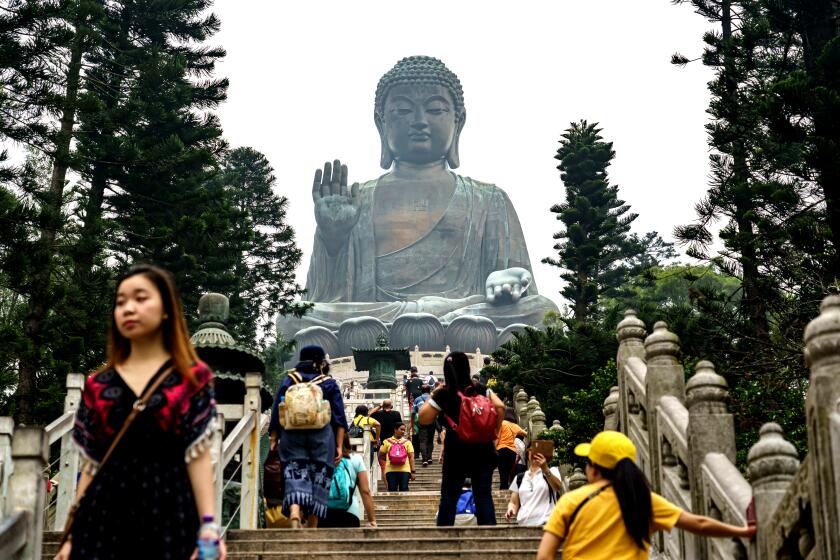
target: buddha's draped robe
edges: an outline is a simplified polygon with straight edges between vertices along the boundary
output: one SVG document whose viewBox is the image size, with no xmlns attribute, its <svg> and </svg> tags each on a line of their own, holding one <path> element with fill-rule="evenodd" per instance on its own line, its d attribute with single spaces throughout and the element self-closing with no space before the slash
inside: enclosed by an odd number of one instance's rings
<svg viewBox="0 0 840 560">
<path fill-rule="evenodd" d="M 538 324 L 546 310 L 557 308 L 550 300 L 539 295 L 533 281 L 524 297 L 516 304 L 494 305 L 485 303 L 485 283 L 490 273 L 514 267 L 522 267 L 533 273 L 521 227 L 516 213 L 506 194 L 494 185 L 455 175 L 456 187 L 446 209 L 437 223 L 410 245 L 383 255 L 376 255 L 374 216 L 374 197 L 378 179 L 359 186 L 359 220 L 337 255 L 330 255 L 317 230 L 307 280 L 307 299 L 317 304 L 302 320 L 280 321 L 295 329 L 317 324 L 335 329 L 344 319 L 365 315 L 373 316 L 390 323 L 403 313 L 422 311 L 433 313 L 445 322 L 464 314 L 490 317 L 501 328 L 513 323 Z"/>
</svg>

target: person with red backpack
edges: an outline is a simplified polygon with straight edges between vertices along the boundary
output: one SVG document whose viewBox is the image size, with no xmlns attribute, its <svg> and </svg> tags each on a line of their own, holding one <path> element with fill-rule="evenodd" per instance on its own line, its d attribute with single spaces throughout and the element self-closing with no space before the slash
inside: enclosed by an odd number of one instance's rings
<svg viewBox="0 0 840 560">
<path fill-rule="evenodd" d="M 380 458 L 386 461 L 385 474 L 389 492 L 402 491 L 408 491 L 409 480 L 415 480 L 415 468 L 414 449 L 411 441 L 405 438 L 405 424 L 400 422 L 395 425 L 394 436 L 383 441 L 379 451 Z"/>
<path fill-rule="evenodd" d="M 498 458 L 495 444 L 505 412 L 505 405 L 490 389 L 472 381 L 468 356 L 461 352 L 453 352 L 447 356 L 444 362 L 444 375 L 445 383 L 434 391 L 419 412 L 420 425 L 431 425 L 441 414 L 446 432 L 446 443 L 444 447 L 440 505 L 437 520 L 437 526 L 454 526 L 457 505 L 465 479 L 471 479 L 478 525 L 496 525 L 496 519 L 491 490 L 493 473 L 498 463 Z"/>
</svg>

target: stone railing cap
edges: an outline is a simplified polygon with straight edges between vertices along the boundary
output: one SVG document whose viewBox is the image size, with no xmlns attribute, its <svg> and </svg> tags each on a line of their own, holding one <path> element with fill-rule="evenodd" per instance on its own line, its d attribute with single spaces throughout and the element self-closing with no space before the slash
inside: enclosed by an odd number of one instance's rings
<svg viewBox="0 0 840 560">
<path fill-rule="evenodd" d="M 714 366 L 710 361 L 702 360 L 695 365 L 695 373 L 688 381 L 686 385 L 686 398 L 689 406 L 698 402 L 708 401 L 715 402 L 720 402 L 725 401 L 728 396 L 728 384 L 724 378 L 715 372 Z"/>
<path fill-rule="evenodd" d="M 624 314 L 624 318 L 617 326 L 617 337 L 619 341 L 631 338 L 644 339 L 645 334 L 646 334 L 644 322 L 639 319 L 636 314 L 636 311 L 632 309 L 627 309 Z"/>
<path fill-rule="evenodd" d="M 679 350 L 679 337 L 674 333 L 668 330 L 667 322 L 659 321 L 655 323 L 653 332 L 645 338 L 644 345 L 648 356 L 663 354 L 671 354 L 675 355 Z"/>
<path fill-rule="evenodd" d="M 785 439 L 781 426 L 774 422 L 764 423 L 760 430 L 759 441 L 751 447 L 748 453 L 748 463 L 751 475 L 755 478 L 772 473 L 794 475 L 799 467 L 798 454 L 794 445 Z M 775 459 L 766 468 L 759 468 L 759 463 L 763 463 L 768 459 Z"/>
<path fill-rule="evenodd" d="M 619 399 L 619 394 L 617 388 L 613 387 L 607 397 L 605 398 L 604 403 L 605 406 L 611 404 L 617 403 Z"/>
<path fill-rule="evenodd" d="M 833 352 L 837 352 L 840 345 L 840 295 L 831 295 L 824 298 L 820 307 L 820 315 L 808 324 L 804 334 L 806 362 L 809 366 L 824 356 Z"/>
</svg>

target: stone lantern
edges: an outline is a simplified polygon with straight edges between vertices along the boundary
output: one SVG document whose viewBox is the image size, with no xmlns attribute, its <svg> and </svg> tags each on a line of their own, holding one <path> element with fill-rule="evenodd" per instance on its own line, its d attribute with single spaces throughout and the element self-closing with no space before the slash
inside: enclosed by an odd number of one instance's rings
<svg viewBox="0 0 840 560">
<path fill-rule="evenodd" d="M 390 348 L 387 336 L 383 332 L 377 339 L 378 348 L 368 349 L 352 348 L 356 366 L 356 371 L 368 371 L 368 381 L 366 387 L 370 389 L 396 389 L 397 385 L 396 370 L 405 371 L 411 369 L 410 356 L 408 348 Z"/>
<path fill-rule="evenodd" d="M 264 376 L 266 369 L 264 361 L 258 352 L 238 343 L 227 329 L 229 318 L 229 301 L 226 296 L 216 293 L 207 293 L 200 298 L 198 311 L 199 326 L 190 339 L 200 359 L 210 367 L 214 374 L 216 399 L 219 404 L 241 404 L 245 396 L 245 373 L 258 373 Z M 264 378 L 260 393 L 261 397 L 261 410 L 268 410 L 272 404 L 275 387 L 266 387 Z"/>
</svg>

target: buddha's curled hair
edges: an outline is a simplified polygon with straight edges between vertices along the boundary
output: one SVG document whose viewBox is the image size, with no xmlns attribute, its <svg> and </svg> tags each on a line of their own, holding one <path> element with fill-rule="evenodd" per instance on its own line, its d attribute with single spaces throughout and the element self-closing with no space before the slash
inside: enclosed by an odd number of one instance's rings
<svg viewBox="0 0 840 560">
<path fill-rule="evenodd" d="M 452 95 L 455 106 L 456 119 L 461 120 L 465 112 L 463 89 L 457 76 L 440 60 L 433 57 L 423 56 L 411 56 L 402 59 L 380 79 L 377 87 L 375 99 L 375 113 L 381 117 L 383 113 L 385 99 L 390 88 L 399 84 L 420 84 L 439 85 L 448 89 Z"/>
</svg>

